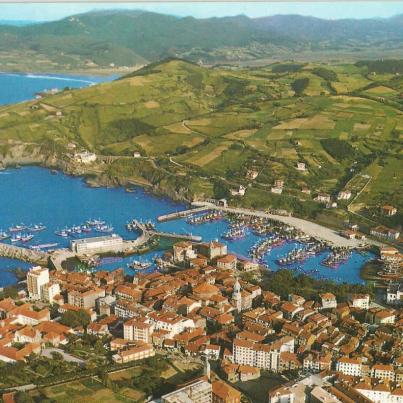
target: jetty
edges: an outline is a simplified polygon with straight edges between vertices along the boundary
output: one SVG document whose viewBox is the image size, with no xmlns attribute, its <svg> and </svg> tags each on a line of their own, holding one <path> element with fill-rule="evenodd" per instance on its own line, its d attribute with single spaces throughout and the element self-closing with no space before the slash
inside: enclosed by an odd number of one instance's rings
<svg viewBox="0 0 403 403">
<path fill-rule="evenodd" d="M 158 231 L 154 229 L 150 229 L 144 224 L 136 220 L 132 220 L 131 224 L 134 228 L 141 232 L 141 237 L 145 237 L 149 239 L 152 236 L 162 237 L 166 238 L 187 240 L 194 242 L 199 242 L 203 239 L 201 236 L 189 234 L 182 234 L 167 232 Z"/>
<path fill-rule="evenodd" d="M 29 249 L 28 248 L 11 245 L 3 243 L 0 243 L 0 256 L 23 261 L 35 264 L 42 265 L 46 265 L 48 261 L 50 254 L 42 251 Z"/>
<path fill-rule="evenodd" d="M 159 222 L 163 222 L 173 220 L 180 218 L 188 217 L 190 215 L 207 211 L 211 209 L 209 206 L 200 206 L 186 210 L 171 213 L 157 217 L 157 221 Z"/>
</svg>

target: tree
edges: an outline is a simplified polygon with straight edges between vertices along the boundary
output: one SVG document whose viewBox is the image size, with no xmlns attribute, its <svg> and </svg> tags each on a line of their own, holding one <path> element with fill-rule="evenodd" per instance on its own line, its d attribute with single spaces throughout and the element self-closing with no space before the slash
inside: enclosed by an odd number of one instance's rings
<svg viewBox="0 0 403 403">
<path fill-rule="evenodd" d="M 309 78 L 299 78 L 301 79 L 296 79 L 291 85 L 292 88 L 295 93 L 296 96 L 301 96 L 309 84 Z"/>
<path fill-rule="evenodd" d="M 66 311 L 66 312 L 62 314 L 60 322 L 65 325 L 73 328 L 81 326 L 85 328 L 87 327 L 91 320 L 90 316 L 85 310 L 81 309 L 78 311 Z"/>
<path fill-rule="evenodd" d="M 34 399 L 26 392 L 22 391 L 18 391 L 14 396 L 14 399 L 16 403 L 34 403 Z"/>
</svg>

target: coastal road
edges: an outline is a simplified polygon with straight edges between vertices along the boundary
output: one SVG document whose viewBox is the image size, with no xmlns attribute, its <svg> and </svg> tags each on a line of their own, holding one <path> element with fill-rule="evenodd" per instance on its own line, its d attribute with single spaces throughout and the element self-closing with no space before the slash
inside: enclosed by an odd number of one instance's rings
<svg viewBox="0 0 403 403">
<path fill-rule="evenodd" d="M 265 218 L 281 222 L 288 225 L 292 226 L 317 239 L 321 239 L 339 247 L 347 247 L 354 248 L 362 244 L 362 241 L 354 239 L 347 239 L 339 235 L 336 231 L 318 224 L 300 218 L 289 216 L 284 216 L 272 214 L 261 211 L 249 210 L 251 209 L 225 207 L 217 206 L 211 203 L 201 202 L 195 202 L 191 204 L 196 207 L 208 206 L 212 209 L 214 209 L 236 214 L 252 215 L 258 217 Z"/>
</svg>

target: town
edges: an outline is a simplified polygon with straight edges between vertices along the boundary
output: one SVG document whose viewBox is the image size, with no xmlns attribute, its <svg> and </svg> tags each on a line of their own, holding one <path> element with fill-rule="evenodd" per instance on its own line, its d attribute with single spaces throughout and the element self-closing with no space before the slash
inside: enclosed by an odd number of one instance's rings
<svg viewBox="0 0 403 403">
<path fill-rule="evenodd" d="M 402 305 L 403 287 L 397 282 L 390 282 L 381 304 L 366 293 L 350 293 L 341 299 L 329 291 L 308 299 L 294 293 L 279 295 L 264 288 L 258 263 L 229 254 L 225 243 L 180 241 L 174 244 L 171 250 L 164 253 L 163 260 L 170 263 L 164 270 L 147 273 L 138 270 L 134 276 L 126 276 L 123 269 L 92 272 L 71 272 L 34 265 L 27 273 L 26 286 L 13 295 L 3 294 L 0 303 L 0 338 L 1 382 L 4 401 L 35 393 L 40 381 L 31 379 L 28 386 L 15 383 L 5 375 L 18 365 L 22 370 L 35 362 L 36 357 L 48 357 L 68 365 L 68 371 L 56 380 L 49 375 L 49 383 L 61 383 L 79 379 L 81 372 L 110 386 L 113 382 L 110 372 L 123 370 L 145 362 L 166 361 L 173 357 L 184 365 L 193 362 L 198 370 L 194 377 L 176 385 L 162 395 L 155 389 L 147 390 L 153 401 L 170 402 L 239 402 L 246 397 L 249 401 L 284 402 L 403 402 L 403 358 L 401 354 L 403 319 Z M 397 249 L 384 246 L 381 250 L 381 258 L 387 272 L 400 270 L 403 258 Z M 263 386 L 269 377 L 276 377 L 277 384 L 268 384 L 263 396 L 253 397 L 242 385 L 259 380 Z M 89 337 L 95 347 L 83 352 Z M 96 366 L 104 368 L 104 373 L 100 374 Z"/>
</svg>

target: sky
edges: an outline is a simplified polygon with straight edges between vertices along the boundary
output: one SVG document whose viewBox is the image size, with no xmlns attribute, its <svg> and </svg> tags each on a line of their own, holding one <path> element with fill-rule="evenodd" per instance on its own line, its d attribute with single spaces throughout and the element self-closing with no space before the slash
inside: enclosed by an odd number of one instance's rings
<svg viewBox="0 0 403 403">
<path fill-rule="evenodd" d="M 180 16 L 193 16 L 198 18 L 219 17 L 243 14 L 253 17 L 257 17 L 281 14 L 295 14 L 306 15 L 329 19 L 353 18 L 389 17 L 398 14 L 403 14 L 403 1 L 361 1 L 349 1 L 319 2 L 302 1 L 298 2 L 286 2 L 282 1 L 274 2 L 205 2 L 201 3 L 179 2 L 152 2 L 118 3 L 111 2 L 99 3 L 87 3 L 83 2 L 69 3 L 12 3 L 0 3 L 0 20 L 22 20 L 45 21 L 60 19 L 73 14 L 81 13 L 97 9 L 139 9 Z"/>
</svg>

